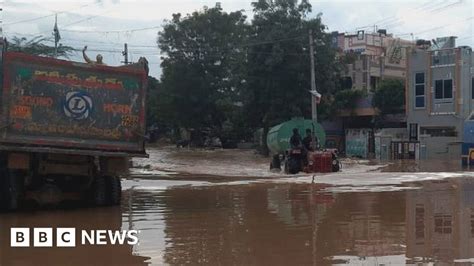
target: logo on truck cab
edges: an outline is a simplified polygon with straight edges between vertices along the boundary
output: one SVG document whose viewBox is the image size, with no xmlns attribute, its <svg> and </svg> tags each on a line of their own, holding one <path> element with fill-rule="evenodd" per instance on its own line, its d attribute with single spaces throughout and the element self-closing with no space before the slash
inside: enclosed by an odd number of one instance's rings
<svg viewBox="0 0 474 266">
<path fill-rule="evenodd" d="M 67 92 L 64 107 L 64 111 L 66 116 L 72 118 L 76 120 L 80 120 L 87 119 L 90 115 L 93 105 L 91 97 L 85 92 L 81 92 L 75 91 L 77 92 Z"/>
</svg>

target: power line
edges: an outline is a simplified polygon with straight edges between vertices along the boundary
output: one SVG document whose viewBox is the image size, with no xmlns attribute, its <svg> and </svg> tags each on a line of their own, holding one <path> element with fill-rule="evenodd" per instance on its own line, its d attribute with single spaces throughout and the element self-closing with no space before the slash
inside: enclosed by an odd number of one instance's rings
<svg viewBox="0 0 474 266">
<path fill-rule="evenodd" d="M 444 11 L 445 9 L 446 8 L 460 4 L 464 1 L 460 0 L 458 0 L 457 2 L 449 4 L 445 6 L 435 9 L 430 11 L 431 13 L 440 11 Z"/>
<path fill-rule="evenodd" d="M 467 21 L 474 19 L 474 16 L 471 16 L 471 17 L 451 23 L 436 27 L 428 29 L 414 33 L 410 33 L 398 34 L 395 35 L 399 36 L 405 36 L 413 34 L 420 34 L 432 31 L 437 30 L 453 25 Z"/>
<path fill-rule="evenodd" d="M 244 44 L 238 44 L 234 46 L 215 47 L 218 48 L 235 49 L 240 48 L 256 46 L 261 45 L 276 43 L 300 39 L 307 36 L 296 36 L 294 37 L 284 38 L 258 42 L 252 42 Z M 209 50 L 213 51 L 215 48 L 211 47 L 207 49 L 199 48 L 195 49 L 191 48 L 187 49 L 187 51 L 206 50 L 210 51 Z M 157 46 L 137 45 L 130 45 L 128 46 L 142 47 L 157 48 Z M 122 45 L 124 44 L 115 43 L 118 45 Z"/>
<path fill-rule="evenodd" d="M 85 21 L 88 21 L 100 16 L 101 16 L 109 11 L 104 11 L 106 12 L 103 12 L 99 14 L 90 16 L 86 18 L 78 20 L 74 22 L 64 25 L 63 27 L 66 27 L 74 25 L 81 23 Z"/>
<path fill-rule="evenodd" d="M 190 48 L 186 49 L 182 49 L 180 50 L 186 52 L 203 51 L 210 51 L 216 54 L 221 54 L 225 51 L 215 51 L 216 48 L 225 49 L 235 49 L 247 47 L 251 47 L 261 45 L 276 43 L 294 40 L 296 39 L 300 39 L 307 36 L 296 36 L 294 37 L 284 38 L 258 42 L 251 42 L 243 44 L 239 44 L 231 47 L 227 46 L 216 47 L 200 48 L 194 49 Z M 254 54 L 280 54 L 300 56 L 306 56 L 306 53 L 283 53 L 261 52 L 257 52 L 247 51 L 247 53 Z M 99 52 L 122 53 L 122 49 L 90 49 L 88 51 Z M 144 53 L 151 52 L 155 55 L 158 49 L 134 49 L 133 52 L 138 53 L 142 52 Z M 129 47 L 146 48 L 158 48 L 157 46 L 141 45 L 129 45 Z M 115 43 L 99 42 L 106 44 L 112 44 L 123 45 L 123 43 Z M 73 47 L 75 51 L 82 51 L 82 48 L 75 48 Z M 51 42 L 53 40 L 45 40 Z M 82 40 L 76 40 L 79 41 L 84 41 Z"/>
<path fill-rule="evenodd" d="M 52 14 L 28 19 L 22 20 L 17 21 L 9 23 L 5 23 L 4 26 L 8 26 L 13 25 L 24 23 L 38 20 L 54 16 L 59 14 L 68 13 L 68 12 L 76 10 L 81 9 L 88 6 L 95 5 L 97 2 L 93 3 L 87 4 L 80 6 L 80 7 L 69 10 L 56 12 Z"/>
<path fill-rule="evenodd" d="M 244 44 L 236 45 L 231 47 L 227 46 L 221 48 L 227 48 L 231 49 L 247 47 L 269 44 L 288 41 L 298 39 L 305 37 L 306 36 L 294 36 L 296 37 L 291 37 L 287 38 L 277 39 L 266 41 L 256 42 Z M 150 45 L 128 44 L 130 45 L 127 46 L 132 47 L 155 48 L 158 48 L 158 46 Z M 93 41 L 89 41 L 92 43 L 108 44 L 123 45 L 123 43 L 109 42 Z M 77 41 L 83 41 L 81 42 L 85 41 L 83 40 L 68 38 L 64 38 L 64 40 Z M 192 49 L 187 49 L 190 50 L 194 50 Z M 198 48 L 201 49 L 202 51 L 202 48 Z M 209 49 L 212 50 L 212 48 Z"/>
<path fill-rule="evenodd" d="M 62 37 L 61 40 L 63 44 L 67 45 L 67 42 L 80 42 L 84 43 L 85 42 L 89 44 L 89 43 L 103 45 L 118 45 L 122 47 L 123 43 L 113 42 L 97 41 L 93 41 L 89 40 L 85 41 L 84 39 L 77 39 L 65 37 Z M 27 36 L 36 37 L 42 35 L 40 34 L 31 34 L 14 32 L 10 32 L 9 37 L 10 38 L 13 36 Z M 132 44 L 128 44 L 129 47 L 148 48 L 158 48 L 158 46 L 156 45 L 152 45 Z M 48 41 L 52 42 L 51 37 L 47 37 L 46 41 Z"/>
<path fill-rule="evenodd" d="M 89 41 L 88 39 L 87 43 L 99 44 L 108 45 L 123 45 L 123 43 L 111 42 L 93 41 Z M 158 46 L 156 45 L 151 45 L 133 44 L 128 44 L 129 47 L 133 47 L 150 48 L 158 48 Z M 80 42 L 84 42 L 84 40 L 82 40 L 71 38 L 63 38 L 61 39 L 65 41 Z"/>
<path fill-rule="evenodd" d="M 138 28 L 134 29 L 122 30 L 118 30 L 100 31 L 95 31 L 77 30 L 71 30 L 63 29 L 62 31 L 78 33 L 100 34 L 115 33 L 128 32 L 132 32 L 143 31 L 148 30 L 161 28 L 163 26 L 151 26 L 153 27 Z"/>
<path fill-rule="evenodd" d="M 93 15 L 86 18 L 75 21 L 68 24 L 64 25 L 64 27 L 68 27 L 69 26 L 78 24 L 83 22 L 86 21 L 93 19 L 102 15 L 108 12 L 108 10 L 97 15 Z M 46 30 L 36 33 L 39 35 L 44 34 L 50 32 L 50 30 Z M 64 31 L 68 29 L 63 29 L 60 31 Z"/>
<path fill-rule="evenodd" d="M 449 3 L 449 1 L 444 1 L 431 6 L 427 8 L 428 4 L 434 3 L 432 2 L 434 1 L 429 1 L 429 2 L 421 5 L 411 9 L 416 10 L 423 10 L 427 11 L 431 13 L 441 10 L 446 10 L 446 8 L 452 7 L 456 5 L 460 4 L 464 1 L 463 0 L 459 0 L 453 3 Z M 396 25 L 400 25 L 398 23 L 402 21 L 394 15 L 391 16 L 387 17 L 379 20 L 373 23 L 363 26 L 355 28 L 355 30 L 367 28 L 371 28 L 383 21 L 386 21 L 380 26 L 384 27 L 387 27 Z M 448 4 L 446 5 L 443 4 Z"/>
</svg>

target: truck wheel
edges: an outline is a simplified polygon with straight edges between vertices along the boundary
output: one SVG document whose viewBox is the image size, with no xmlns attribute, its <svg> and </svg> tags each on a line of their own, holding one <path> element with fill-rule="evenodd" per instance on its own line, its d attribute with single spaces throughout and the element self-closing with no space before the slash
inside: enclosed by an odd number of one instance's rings
<svg viewBox="0 0 474 266">
<path fill-rule="evenodd" d="M 121 201 L 121 181 L 119 177 L 111 176 L 107 176 L 109 177 L 106 177 L 108 197 L 108 204 L 111 205 L 120 205 Z"/>
<path fill-rule="evenodd" d="M 98 177 L 95 177 L 90 189 L 89 202 L 94 206 L 105 206 L 107 203 L 107 187 L 105 178 L 101 176 L 96 176 Z"/>
<path fill-rule="evenodd" d="M 17 209 L 19 204 L 20 198 L 21 187 L 20 180 L 21 180 L 14 172 L 6 170 L 2 172 L 2 176 L 0 176 L 0 211 L 12 211 Z"/>
</svg>

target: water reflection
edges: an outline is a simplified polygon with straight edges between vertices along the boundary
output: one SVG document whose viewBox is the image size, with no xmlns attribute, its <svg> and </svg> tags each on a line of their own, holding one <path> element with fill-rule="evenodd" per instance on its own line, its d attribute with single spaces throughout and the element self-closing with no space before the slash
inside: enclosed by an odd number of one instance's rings
<svg viewBox="0 0 474 266">
<path fill-rule="evenodd" d="M 93 209 L 41 211 L 33 212 L 26 212 L 11 214 L 4 214 L 0 215 L 0 265 L 120 265 L 146 265 L 145 262 L 148 258 L 134 254 L 133 246 L 125 245 L 104 245 L 100 246 L 80 245 L 80 237 L 76 247 L 72 248 L 35 248 L 31 247 L 25 248 L 10 248 L 10 227 L 50 227 L 54 228 L 61 227 L 73 227 L 77 230 L 117 230 L 121 228 L 122 224 L 122 210 L 118 207 Z"/>
<path fill-rule="evenodd" d="M 423 190 L 415 191 L 407 194 L 406 204 L 407 206 L 406 214 L 407 234 L 407 256 L 417 261 L 427 262 L 432 261 L 452 262 L 457 259 L 463 259 L 474 258 L 474 182 L 470 179 L 450 179 L 423 183 Z"/>
<path fill-rule="evenodd" d="M 328 258 L 335 255 L 378 256 L 397 254 L 404 254 L 405 230 L 404 193 L 353 193 L 335 194 L 324 192 L 324 187 L 317 185 L 254 185 L 250 187 L 219 187 L 195 189 L 175 189 L 165 192 L 164 200 L 167 211 L 165 215 L 166 227 L 166 235 L 168 243 L 165 254 L 165 261 L 172 264 L 197 263 L 224 264 L 249 264 L 294 265 L 329 264 Z"/>
<path fill-rule="evenodd" d="M 385 192 L 337 192 L 337 188 L 320 184 L 256 184 L 197 187 L 185 186 L 174 187 L 157 180 L 137 180 L 125 182 L 122 208 L 83 209 L 64 211 L 43 211 L 0 215 L 0 264 L 71 264 L 72 257 L 77 264 L 139 265 L 148 263 L 165 264 L 274 265 L 328 265 L 351 264 L 368 265 L 417 263 L 425 266 L 432 262 L 451 265 L 455 262 L 468 265 L 467 259 L 474 258 L 474 178 L 457 178 L 405 184 L 413 189 Z M 40 227 L 76 227 L 82 229 L 129 229 L 140 230 L 140 244 L 135 246 L 83 246 L 73 249 L 13 249 L 9 248 L 9 229 L 13 226 Z"/>
<path fill-rule="evenodd" d="M 319 185 L 291 184 L 285 185 L 257 185 L 237 187 L 177 188 L 163 192 L 167 245 L 165 251 L 164 261 L 171 264 L 199 263 L 222 264 L 320 265 L 361 263 L 369 265 L 384 263 L 400 264 L 431 261 L 452 263 L 456 260 L 474 258 L 474 199 L 472 195 L 474 184 L 471 179 L 446 179 L 448 180 L 409 184 L 420 189 L 394 192 L 330 193 L 326 187 Z"/>
</svg>

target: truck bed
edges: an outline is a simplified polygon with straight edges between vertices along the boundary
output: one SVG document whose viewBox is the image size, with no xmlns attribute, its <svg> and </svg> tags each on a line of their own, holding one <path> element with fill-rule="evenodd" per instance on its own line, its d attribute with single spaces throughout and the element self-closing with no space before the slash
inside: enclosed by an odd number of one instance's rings
<svg viewBox="0 0 474 266">
<path fill-rule="evenodd" d="M 51 152 L 98 155 L 105 154 L 112 156 L 146 156 L 144 148 L 145 120 L 145 97 L 147 74 L 144 69 L 115 67 L 87 64 L 11 52 L 7 52 L 3 54 L 2 71 L 2 83 L 3 89 L 0 95 L 1 110 L 0 119 L 0 150 L 12 150 L 36 152 L 47 151 Z"/>
</svg>

